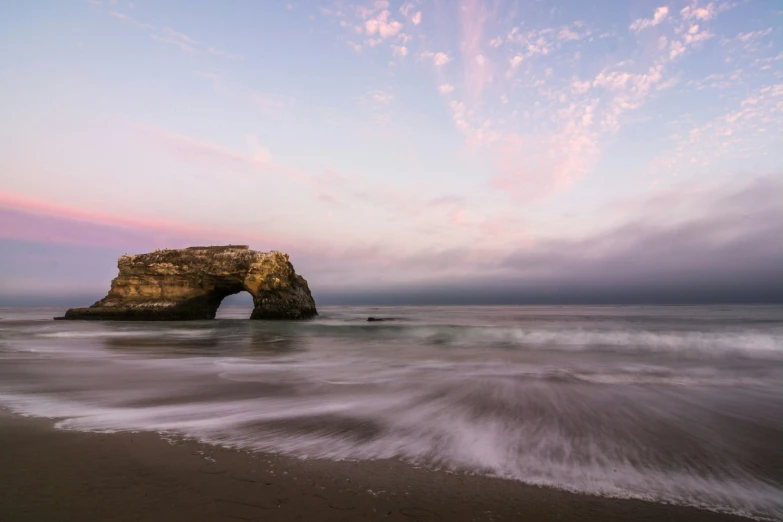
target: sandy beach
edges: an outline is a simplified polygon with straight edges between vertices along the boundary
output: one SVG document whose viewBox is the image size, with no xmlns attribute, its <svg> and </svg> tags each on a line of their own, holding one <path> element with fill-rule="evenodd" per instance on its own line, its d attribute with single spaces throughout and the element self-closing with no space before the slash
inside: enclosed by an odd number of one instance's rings
<svg viewBox="0 0 783 522">
<path fill-rule="evenodd" d="M 293 459 L 214 447 L 190 441 L 167 440 L 153 433 L 99 434 L 57 430 L 49 420 L 24 418 L 3 410 L 0 421 L 0 520 L 9 521 L 214 521 L 247 520 L 282 521 L 477 521 L 524 520 L 597 521 L 616 520 L 725 521 L 745 519 L 696 509 L 631 500 L 608 499 L 528 486 L 512 481 L 418 469 L 398 461 L 338 462 Z"/>
</svg>

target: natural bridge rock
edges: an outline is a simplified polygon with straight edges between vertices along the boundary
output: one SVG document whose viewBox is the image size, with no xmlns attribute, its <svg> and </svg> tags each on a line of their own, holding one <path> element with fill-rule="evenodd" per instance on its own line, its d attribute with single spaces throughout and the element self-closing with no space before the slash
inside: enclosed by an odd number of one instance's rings
<svg viewBox="0 0 783 522">
<path fill-rule="evenodd" d="M 62 319 L 137 320 L 184 320 L 213 319 L 222 300 L 227 296 L 247 290 L 252 296 L 254 304 L 251 319 L 302 319 L 317 315 L 315 304 L 305 279 L 296 274 L 287 254 L 275 251 L 266 253 L 250 250 L 248 246 L 214 246 L 210 247 L 194 247 L 178 250 L 160 250 L 146 254 L 121 256 L 118 261 L 119 274 L 112 282 L 108 295 L 88 308 L 71 308 Z"/>
</svg>

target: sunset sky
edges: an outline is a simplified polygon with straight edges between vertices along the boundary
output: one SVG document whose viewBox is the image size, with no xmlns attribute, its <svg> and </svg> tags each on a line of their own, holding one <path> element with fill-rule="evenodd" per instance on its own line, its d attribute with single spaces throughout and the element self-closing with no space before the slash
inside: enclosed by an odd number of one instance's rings
<svg viewBox="0 0 783 522">
<path fill-rule="evenodd" d="M 64 1 L 4 2 L 0 12 L 0 303 L 91 302 L 104 296 L 120 254 L 204 244 L 247 244 L 256 250 L 285 250 L 321 302 L 594 302 L 783 299 L 783 3 L 777 0 L 695 1 L 314 1 Z"/>
</svg>

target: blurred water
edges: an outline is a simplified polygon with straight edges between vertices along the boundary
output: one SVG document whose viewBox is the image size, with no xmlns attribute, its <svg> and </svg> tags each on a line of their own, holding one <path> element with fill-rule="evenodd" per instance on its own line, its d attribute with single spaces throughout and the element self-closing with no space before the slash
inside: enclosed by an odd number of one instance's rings
<svg viewBox="0 0 783 522">
<path fill-rule="evenodd" d="M 223 307 L 215 321 L 156 323 L 51 321 L 60 309 L 0 309 L 0 404 L 25 414 L 57 418 L 60 428 L 84 430 L 149 430 L 175 433 L 221 444 L 311 458 L 346 459 L 400 458 L 421 465 L 480 473 L 593 494 L 677 503 L 760 518 L 783 519 L 783 306 L 660 307 L 656 306 L 432 307 L 323 307 L 315 320 L 303 322 L 248 321 L 249 309 Z M 367 316 L 394 319 L 368 324 Z"/>
</svg>

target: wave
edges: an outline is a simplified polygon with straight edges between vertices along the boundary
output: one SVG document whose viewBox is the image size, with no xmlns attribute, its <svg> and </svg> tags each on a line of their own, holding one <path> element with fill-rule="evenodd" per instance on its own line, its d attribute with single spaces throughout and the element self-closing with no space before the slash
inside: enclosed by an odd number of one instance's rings
<svg viewBox="0 0 783 522">
<path fill-rule="evenodd" d="M 672 353 L 685 352 L 706 357 L 722 357 L 729 355 L 783 359 L 783 332 L 774 333 L 749 330 L 745 331 L 702 332 L 698 331 L 649 331 L 634 329 L 605 329 L 569 328 L 565 324 L 553 329 L 487 326 L 435 325 L 417 326 L 381 324 L 379 325 L 306 325 L 299 330 L 305 334 L 321 336 L 377 338 L 408 340 L 433 344 L 474 347 L 487 345 L 570 351 L 594 350 L 603 348 L 626 352 L 645 352 Z"/>
<path fill-rule="evenodd" d="M 387 310 L 371 313 L 405 320 L 368 324 L 351 309 L 306 322 L 227 321 L 163 324 L 47 323 L 7 325 L 0 336 L 0 403 L 22 414 L 54 418 L 58 428 L 89 431 L 154 431 L 231 447 L 309 458 L 344 460 L 397 458 L 418 465 L 505 478 L 582 493 L 680 504 L 764 519 L 783 520 L 783 480 L 779 441 L 783 439 L 783 400 L 779 392 L 783 371 L 783 325 L 735 322 L 682 328 L 663 319 L 658 324 L 611 321 L 507 322 L 486 310 L 482 321 L 450 316 L 451 310 Z"/>
<path fill-rule="evenodd" d="M 774 455 L 783 436 L 783 410 L 777 385 L 756 387 L 738 375 L 731 394 L 715 394 L 702 387 L 707 383 L 728 385 L 732 376 L 699 367 L 689 373 L 644 365 L 625 364 L 592 371 L 494 361 L 423 360 L 408 362 L 307 353 L 271 359 L 240 357 L 97 358 L 64 363 L 57 353 L 36 361 L 29 371 L 45 372 L 21 387 L 0 380 L 0 403 L 20 413 L 56 419 L 58 428 L 85 431 L 154 431 L 230 447 L 307 458 L 345 460 L 398 458 L 416 465 L 505 478 L 582 493 L 680 504 L 764 519 L 783 519 L 782 479 L 771 462 L 753 460 L 742 449 L 749 443 L 761 454 Z M 73 391 L 59 389 L 59 382 L 90 383 Z M 768 434 L 760 439 L 747 438 L 754 433 Z"/>
<path fill-rule="evenodd" d="M 671 420 L 654 411 L 629 412 L 628 401 L 616 405 L 616 412 L 594 411 L 574 397 L 561 397 L 541 389 L 521 389 L 507 383 L 494 386 L 451 381 L 408 391 L 396 388 L 394 393 L 371 391 L 364 382 L 344 382 L 309 382 L 294 396 L 193 401 L 187 399 L 160 405 L 121 404 L 127 397 L 95 403 L 53 396 L 0 393 L 0 402 L 20 413 L 58 419 L 56 426 L 62 429 L 105 432 L 144 430 L 176 435 L 223 446 L 309 458 L 344 460 L 399 458 L 415 465 L 493 476 L 582 493 L 680 504 L 763 519 L 783 519 L 783 500 L 780 495 L 780 485 L 759 477 L 724 454 L 723 459 L 706 451 L 696 459 L 682 448 L 672 448 L 654 440 L 645 440 L 645 432 Z M 673 427 L 672 438 L 684 438 L 684 446 L 703 437 L 706 432 L 694 424 Z M 345 394 L 346 384 L 361 388 Z"/>
</svg>

